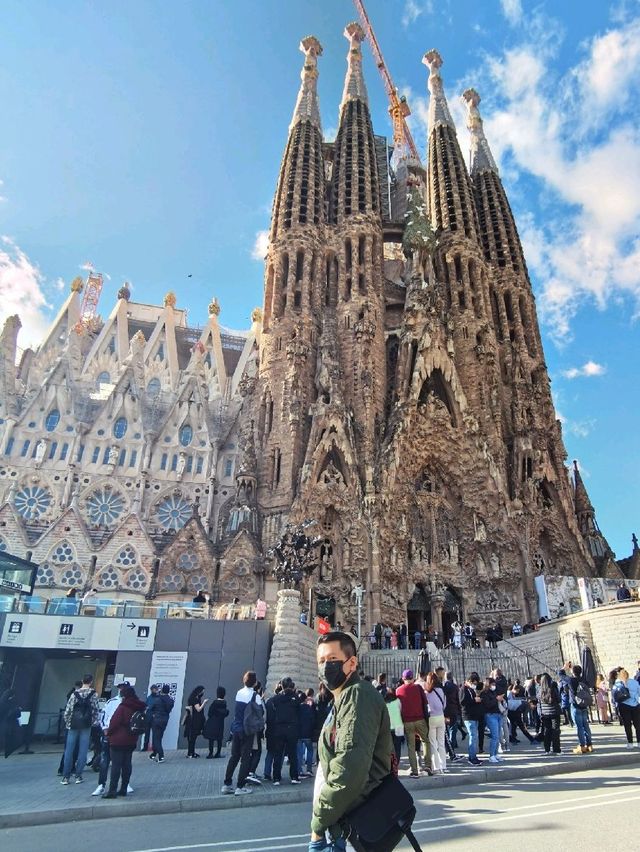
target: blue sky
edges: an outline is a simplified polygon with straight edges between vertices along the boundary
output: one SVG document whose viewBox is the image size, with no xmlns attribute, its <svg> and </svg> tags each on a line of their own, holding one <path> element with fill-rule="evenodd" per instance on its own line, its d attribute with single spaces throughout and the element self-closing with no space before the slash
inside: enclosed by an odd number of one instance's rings
<svg viewBox="0 0 640 852">
<path fill-rule="evenodd" d="M 123 280 L 132 281 L 134 300 L 156 302 L 171 288 L 195 325 L 204 322 L 209 298 L 216 294 L 222 305 L 222 323 L 245 328 L 251 309 L 262 302 L 261 233 L 268 227 L 270 206 L 302 66 L 298 40 L 311 32 L 323 43 L 319 87 L 324 131 L 335 132 L 347 52 L 341 29 L 356 16 L 350 0 L 186 0 L 171 2 L 3 0 L 0 11 L 3 47 L 0 59 L 0 318 L 17 311 L 23 316 L 22 346 L 36 340 L 87 260 L 108 276 L 100 307 L 106 315 Z M 419 0 L 368 0 L 367 7 L 395 82 L 410 99 L 415 138 L 424 150 L 427 100 L 423 52 L 437 46 L 445 61 L 442 72 L 464 152 L 468 144 L 459 94 L 470 84 L 479 89 L 486 130 L 517 218 L 537 296 L 548 367 L 570 459 L 578 458 L 602 528 L 619 557 L 628 554 L 638 519 L 640 461 L 638 387 L 640 284 L 640 137 L 637 118 L 637 81 L 640 70 L 640 6 L 637 1 Z M 384 90 L 367 48 L 365 69 L 376 133 L 390 133 Z"/>
</svg>

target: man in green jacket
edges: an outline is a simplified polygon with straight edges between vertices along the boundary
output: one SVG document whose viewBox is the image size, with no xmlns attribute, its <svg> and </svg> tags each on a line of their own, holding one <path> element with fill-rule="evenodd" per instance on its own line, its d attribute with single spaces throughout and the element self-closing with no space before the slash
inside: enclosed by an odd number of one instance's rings
<svg viewBox="0 0 640 852">
<path fill-rule="evenodd" d="M 392 757 L 394 750 L 388 713 L 383 699 L 370 682 L 360 679 L 354 639 L 345 633 L 334 630 L 318 638 L 317 655 L 319 678 L 333 694 L 334 705 L 322 730 L 319 741 L 319 767 L 315 781 L 310 850 L 343 849 L 341 821 L 345 815 L 364 801 L 392 770 Z M 334 846 L 326 837 L 327 833 L 338 843 Z"/>
</svg>

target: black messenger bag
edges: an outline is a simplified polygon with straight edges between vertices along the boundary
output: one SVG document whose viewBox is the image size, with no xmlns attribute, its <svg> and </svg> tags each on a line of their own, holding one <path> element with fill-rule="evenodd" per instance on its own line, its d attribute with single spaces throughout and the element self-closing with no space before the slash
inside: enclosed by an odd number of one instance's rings
<svg viewBox="0 0 640 852">
<path fill-rule="evenodd" d="M 370 795 L 368 799 L 344 817 L 348 827 L 348 841 L 357 852 L 392 852 L 406 836 L 415 852 L 423 852 L 411 829 L 416 812 L 412 796 L 395 775 L 390 774 L 383 781 Z"/>
</svg>

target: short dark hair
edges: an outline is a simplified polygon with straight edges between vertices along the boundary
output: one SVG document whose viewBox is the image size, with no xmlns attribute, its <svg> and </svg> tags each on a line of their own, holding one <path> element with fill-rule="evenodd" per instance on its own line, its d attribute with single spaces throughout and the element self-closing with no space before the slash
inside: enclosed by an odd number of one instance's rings
<svg viewBox="0 0 640 852">
<path fill-rule="evenodd" d="M 291 690 L 295 689 L 295 684 L 293 680 L 289 677 L 285 677 L 282 681 L 282 686 L 283 690 Z"/>
<path fill-rule="evenodd" d="M 311 698 L 314 697 L 315 693 L 313 689 L 312 688 L 308 688 L 305 694 L 307 698 Z"/>
<path fill-rule="evenodd" d="M 257 682 L 257 675 L 255 671 L 249 670 L 243 676 L 243 682 L 246 687 L 253 688 Z"/>
<path fill-rule="evenodd" d="M 93 683 L 93 675 L 89 674 L 87 674 L 83 677 L 82 681 L 83 685 L 89 685 Z"/>
<path fill-rule="evenodd" d="M 380 673 L 378 676 L 378 680 L 381 681 L 386 681 L 387 677 L 386 673 Z"/>
<path fill-rule="evenodd" d="M 573 673 L 576 677 L 580 677 L 582 675 L 583 671 L 582 667 L 579 665 L 574 665 L 572 669 Z"/>
<path fill-rule="evenodd" d="M 320 636 L 317 641 L 317 646 L 334 642 L 338 642 L 342 651 L 346 654 L 348 658 L 356 656 L 356 646 L 352 637 L 346 633 L 341 631 L 332 631 Z"/>
<path fill-rule="evenodd" d="M 224 699 L 226 695 L 226 691 L 225 687 L 219 686 L 218 685 L 216 692 L 217 698 L 220 699 Z"/>
</svg>

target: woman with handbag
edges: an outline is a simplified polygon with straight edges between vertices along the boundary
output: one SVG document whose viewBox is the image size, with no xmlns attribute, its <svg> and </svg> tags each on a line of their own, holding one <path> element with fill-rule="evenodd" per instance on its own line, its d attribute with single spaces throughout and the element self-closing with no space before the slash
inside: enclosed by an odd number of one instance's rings
<svg viewBox="0 0 640 852">
<path fill-rule="evenodd" d="M 620 668 L 612 689 L 612 696 L 617 706 L 619 715 L 625 731 L 628 749 L 633 747 L 633 728 L 635 729 L 636 739 L 636 746 L 640 749 L 640 685 L 636 680 L 629 677 L 629 673 L 623 668 Z"/>
</svg>

